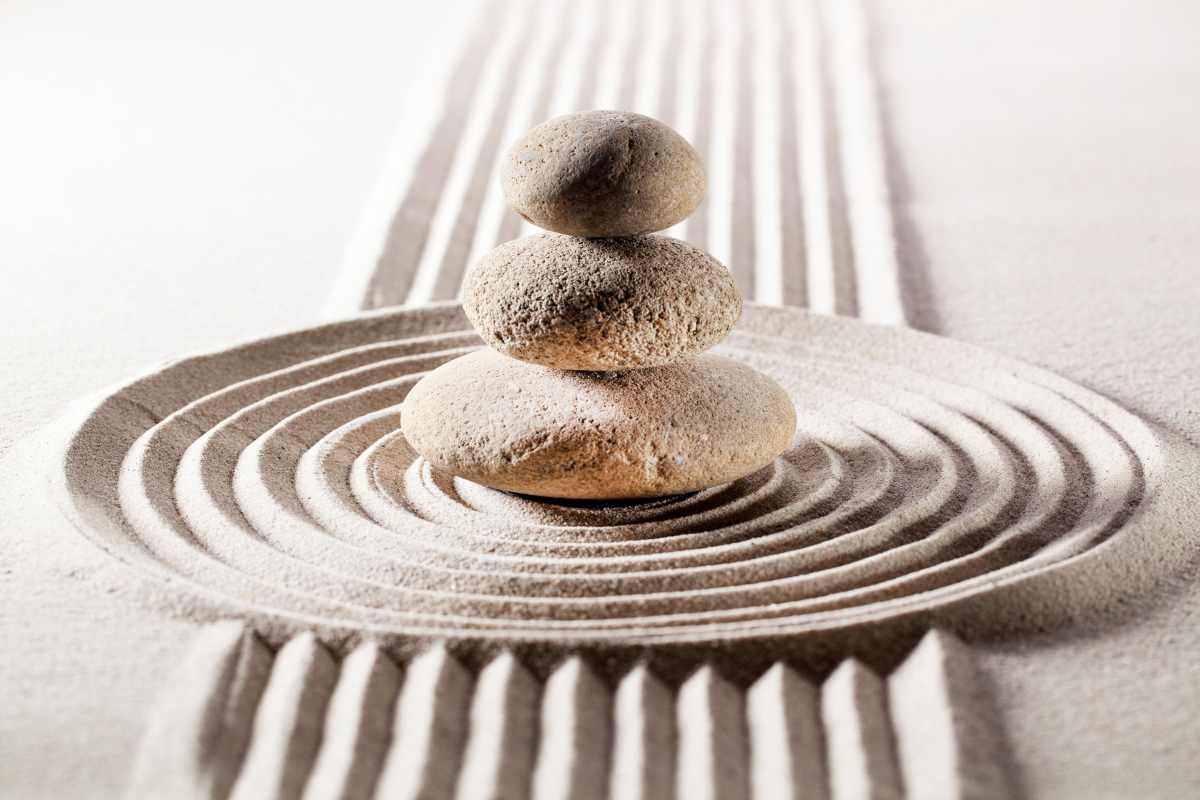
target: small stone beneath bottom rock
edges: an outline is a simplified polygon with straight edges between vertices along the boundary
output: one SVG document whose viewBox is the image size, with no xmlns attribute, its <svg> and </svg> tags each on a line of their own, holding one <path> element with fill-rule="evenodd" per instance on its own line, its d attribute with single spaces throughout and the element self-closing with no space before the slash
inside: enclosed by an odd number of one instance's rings
<svg viewBox="0 0 1200 800">
<path fill-rule="evenodd" d="M 628 499 L 679 494 L 729 482 L 765 467 L 788 446 L 796 427 L 796 413 L 784 390 L 764 374 L 738 361 L 710 354 L 695 355 L 665 366 L 618 372 L 563 371 L 521 362 L 488 349 L 455 360 L 430 373 L 413 388 L 402 406 L 402 428 L 411 446 L 436 467 L 462 478 L 497 489 L 545 497 L 584 499 Z"/>
</svg>

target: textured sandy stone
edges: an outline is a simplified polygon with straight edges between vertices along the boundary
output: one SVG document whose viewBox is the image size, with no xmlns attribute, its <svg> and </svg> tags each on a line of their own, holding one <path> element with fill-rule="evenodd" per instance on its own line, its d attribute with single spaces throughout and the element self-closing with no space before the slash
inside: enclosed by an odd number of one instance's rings
<svg viewBox="0 0 1200 800">
<path fill-rule="evenodd" d="M 657 120 L 630 112 L 586 111 L 565 115 L 541 124 L 521 137 L 507 152 L 500 167 L 502 191 L 513 210 L 534 225 L 559 233 L 588 237 L 613 237 L 638 235 L 667 229 L 690 216 L 704 198 L 707 178 L 702 161 L 689 143 L 673 130 Z"/>
<path fill-rule="evenodd" d="M 743 299 L 729 271 L 703 250 L 670 237 L 649 236 L 614 239 L 592 239 L 546 234 L 515 240 L 493 250 L 471 270 L 463 286 L 463 302 L 466 313 L 485 340 L 498 351 L 527 362 L 564 369 L 587 370 L 621 370 L 662 365 L 715 346 L 730 333 L 742 311 Z"/>
<path fill-rule="evenodd" d="M 402 428 L 411 446 L 439 468 L 474 482 L 502 490 L 547 497 L 593 499 L 653 497 L 684 493 L 734 480 L 763 468 L 784 450 L 796 429 L 796 413 L 785 392 L 774 381 L 749 366 L 721 356 L 702 354 L 662 367 L 611 373 L 561 371 L 514 360 L 489 349 L 470 354 L 439 367 L 419 382 L 408 395 L 402 408 Z"/>
</svg>

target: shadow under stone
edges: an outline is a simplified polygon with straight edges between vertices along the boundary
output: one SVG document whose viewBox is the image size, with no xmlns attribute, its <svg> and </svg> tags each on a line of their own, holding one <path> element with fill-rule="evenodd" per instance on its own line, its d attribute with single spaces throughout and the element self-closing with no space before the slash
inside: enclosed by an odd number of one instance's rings
<svg viewBox="0 0 1200 800">
<path fill-rule="evenodd" d="M 668 506 L 695 496 L 697 492 L 688 493 L 664 497 L 627 499 L 595 500 L 542 497 L 511 492 L 503 492 L 511 496 L 528 501 L 564 507 L 591 510 L 621 509 L 630 508 L 644 508 L 648 509 Z"/>
</svg>

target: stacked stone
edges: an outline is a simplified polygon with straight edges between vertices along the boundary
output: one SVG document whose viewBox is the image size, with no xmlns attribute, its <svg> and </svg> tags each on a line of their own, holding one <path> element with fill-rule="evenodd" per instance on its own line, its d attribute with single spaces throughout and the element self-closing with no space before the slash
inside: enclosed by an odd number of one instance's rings
<svg viewBox="0 0 1200 800">
<path fill-rule="evenodd" d="M 517 214 L 551 233 L 522 238 L 497 247 L 470 270 L 463 286 L 463 304 L 469 319 L 490 347 L 446 364 L 422 379 L 404 400 L 401 425 L 411 446 L 434 466 L 459 477 L 500 490 L 542 497 L 599 500 L 650 498 L 687 493 L 734 480 L 762 469 L 784 450 L 796 430 L 795 411 L 785 392 L 771 379 L 742 362 L 703 352 L 726 338 L 742 312 L 742 297 L 728 270 L 702 249 L 669 237 L 650 235 L 683 221 L 699 206 L 707 187 L 704 166 L 691 146 L 668 126 L 647 117 L 624 112 L 594 111 L 566 115 L 538 126 L 515 143 L 503 159 L 500 181 L 507 201 Z"/>
</svg>

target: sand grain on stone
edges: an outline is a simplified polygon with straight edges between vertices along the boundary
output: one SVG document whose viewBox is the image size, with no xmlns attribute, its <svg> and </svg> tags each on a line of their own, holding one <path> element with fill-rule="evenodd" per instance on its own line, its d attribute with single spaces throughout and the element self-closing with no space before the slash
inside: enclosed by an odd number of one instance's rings
<svg viewBox="0 0 1200 800">
<path fill-rule="evenodd" d="M 728 335 L 742 313 L 743 299 L 729 271 L 701 248 L 662 235 L 616 239 L 589 239 L 547 234 L 515 240 L 494 249 L 473 268 L 463 286 L 463 304 L 469 319 L 491 347 L 514 358 L 540 365 L 573 370 L 622 370 L 662 365 L 715 346 Z"/>
<path fill-rule="evenodd" d="M 404 400 L 401 426 L 411 446 L 439 469 L 492 488 L 545 497 L 599 499 L 623 499 L 680 494 L 731 481 L 762 469 L 786 448 L 796 429 L 796 413 L 786 393 L 773 380 L 741 362 L 710 354 L 695 355 L 667 366 L 620 372 L 567 372 L 520 362 L 488 349 L 446 363 L 421 380 Z"/>
</svg>

